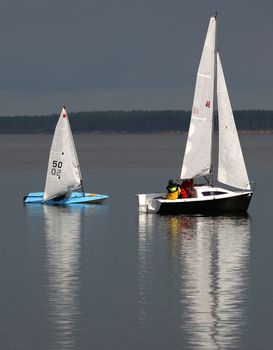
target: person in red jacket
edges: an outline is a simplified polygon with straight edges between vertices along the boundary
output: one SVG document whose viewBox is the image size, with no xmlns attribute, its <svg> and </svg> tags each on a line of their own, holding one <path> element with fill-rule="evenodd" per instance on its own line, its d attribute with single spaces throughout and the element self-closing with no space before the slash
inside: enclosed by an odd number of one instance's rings
<svg viewBox="0 0 273 350">
<path fill-rule="evenodd" d="M 187 181 L 183 181 L 181 184 L 180 191 L 180 198 L 188 198 L 187 189 Z"/>
<path fill-rule="evenodd" d="M 194 196 L 193 181 L 193 179 L 189 179 L 191 180 L 188 180 L 187 193 L 189 198 L 195 197 Z"/>
</svg>

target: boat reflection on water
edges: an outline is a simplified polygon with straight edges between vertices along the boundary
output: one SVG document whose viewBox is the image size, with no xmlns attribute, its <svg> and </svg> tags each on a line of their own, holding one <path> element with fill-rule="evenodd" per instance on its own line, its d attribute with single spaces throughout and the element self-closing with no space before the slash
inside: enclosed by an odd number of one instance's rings
<svg viewBox="0 0 273 350">
<path fill-rule="evenodd" d="M 48 272 L 48 284 L 47 288 L 49 307 L 51 320 L 54 325 L 55 333 L 55 344 L 58 349 L 70 349 L 74 348 L 74 335 L 75 325 L 80 311 L 79 302 L 79 298 L 80 282 L 79 278 L 80 274 L 80 264 L 81 222 L 81 218 L 84 208 L 70 207 L 60 207 L 43 206 L 45 225 L 46 264 Z"/>
<path fill-rule="evenodd" d="M 249 286 L 250 266 L 250 235 L 251 221 L 249 216 L 158 216 L 145 214 L 139 216 L 139 323 L 148 322 L 145 311 L 150 301 L 145 295 L 152 295 L 149 291 L 152 282 L 150 276 L 157 273 L 154 258 L 156 250 L 160 250 L 166 266 L 166 277 L 169 282 L 165 297 L 168 301 L 168 312 L 176 315 L 177 337 L 190 349 L 204 349 L 239 348 L 247 328 L 247 291 Z M 161 273 L 164 273 L 164 269 L 161 265 Z"/>
<path fill-rule="evenodd" d="M 46 280 L 45 287 L 48 303 L 49 322 L 52 324 L 50 337 L 51 341 L 51 348 L 60 350 L 65 349 L 75 349 L 76 336 L 77 326 L 82 310 L 80 306 L 81 276 L 81 248 L 84 230 L 90 229 L 89 219 L 98 214 L 105 214 L 106 206 L 94 206 L 79 204 L 77 205 L 64 206 L 30 205 L 25 207 L 27 216 L 31 219 L 32 225 L 35 221 L 37 225 L 44 225 L 44 230 L 45 262 L 44 264 Z"/>
</svg>

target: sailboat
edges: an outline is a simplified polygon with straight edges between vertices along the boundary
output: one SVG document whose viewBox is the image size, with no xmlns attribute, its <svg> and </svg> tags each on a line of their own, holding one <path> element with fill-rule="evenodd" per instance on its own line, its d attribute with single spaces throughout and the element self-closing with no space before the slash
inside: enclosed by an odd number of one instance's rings
<svg viewBox="0 0 273 350">
<path fill-rule="evenodd" d="M 83 184 L 80 167 L 68 116 L 65 106 L 63 107 L 60 114 L 55 130 L 50 151 L 45 187 L 44 192 L 33 192 L 24 197 L 24 203 L 35 203 L 61 205 L 84 203 L 101 203 L 109 196 L 100 194 L 86 193 L 83 188 Z"/>
<path fill-rule="evenodd" d="M 194 182 L 192 194 L 190 198 L 172 200 L 166 199 L 166 194 L 159 193 L 149 194 L 137 194 L 139 211 L 163 213 L 199 213 L 236 212 L 246 212 L 253 194 L 252 186 L 249 180 L 240 144 L 227 89 L 219 53 L 216 46 L 217 14 L 210 19 L 197 75 L 190 125 L 179 181 L 181 182 L 190 180 Z M 216 103 L 218 107 L 218 122 L 219 140 L 217 145 L 215 139 L 214 120 L 216 113 Z M 218 172 L 213 163 L 215 151 L 218 151 Z M 202 179 L 206 179 L 206 184 L 197 185 Z M 225 185 L 231 189 L 223 188 L 221 184 Z"/>
</svg>

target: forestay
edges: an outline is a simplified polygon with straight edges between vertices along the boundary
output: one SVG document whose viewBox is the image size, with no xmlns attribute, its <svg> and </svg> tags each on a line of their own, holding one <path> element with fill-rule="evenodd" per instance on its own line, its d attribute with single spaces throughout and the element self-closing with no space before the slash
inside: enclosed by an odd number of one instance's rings
<svg viewBox="0 0 273 350">
<path fill-rule="evenodd" d="M 216 26 L 216 18 L 212 17 L 210 21 L 200 62 L 197 75 L 190 125 L 180 178 L 182 179 L 191 178 L 200 176 L 204 176 L 210 173 L 211 165 L 211 147 L 212 139 L 214 91 L 215 61 L 215 48 Z"/>
<path fill-rule="evenodd" d="M 217 90 L 219 126 L 219 149 L 218 172 L 218 181 L 233 187 L 249 190 L 251 189 L 247 172 L 241 148 L 230 102 L 223 72 L 219 54 L 217 54 Z"/>
<path fill-rule="evenodd" d="M 81 173 L 73 138 L 67 113 L 64 107 L 60 115 L 55 131 L 51 147 L 49 159 L 44 195 L 44 201 L 66 194 L 81 187 Z"/>
</svg>

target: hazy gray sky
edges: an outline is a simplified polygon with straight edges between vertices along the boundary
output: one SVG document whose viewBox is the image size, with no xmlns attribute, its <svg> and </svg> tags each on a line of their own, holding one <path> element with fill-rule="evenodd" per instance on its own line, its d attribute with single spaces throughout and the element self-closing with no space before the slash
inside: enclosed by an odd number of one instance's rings
<svg viewBox="0 0 273 350">
<path fill-rule="evenodd" d="M 58 113 L 64 103 L 70 111 L 88 110 L 175 109 L 191 109 L 196 73 L 210 16 L 217 10 L 219 14 L 218 31 L 219 46 L 232 104 L 235 109 L 246 109 L 250 108 L 273 109 L 273 0 L 92 0 L 0 0 L 0 115 L 33 114 Z"/>
</svg>

